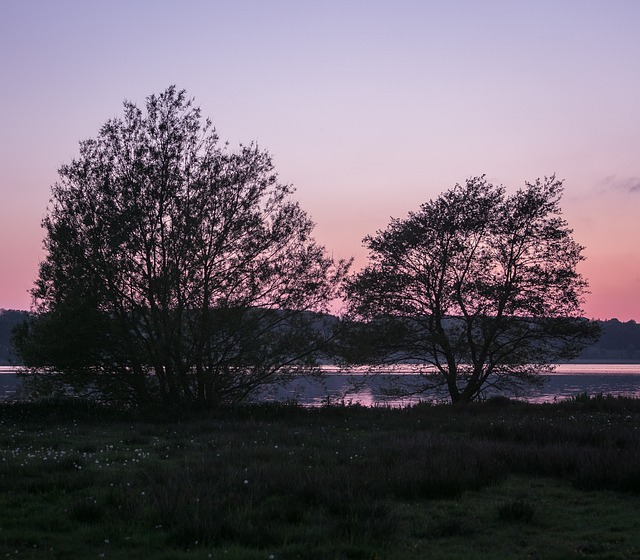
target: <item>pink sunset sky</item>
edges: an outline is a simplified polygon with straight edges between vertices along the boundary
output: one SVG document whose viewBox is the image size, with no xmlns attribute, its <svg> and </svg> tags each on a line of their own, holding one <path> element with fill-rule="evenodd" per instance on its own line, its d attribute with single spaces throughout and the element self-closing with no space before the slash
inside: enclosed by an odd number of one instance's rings
<svg viewBox="0 0 640 560">
<path fill-rule="evenodd" d="M 40 226 L 59 167 L 77 155 L 79 141 L 94 136 L 107 119 L 121 114 L 124 98 L 143 105 L 145 97 L 174 84 L 187 90 L 215 125 L 222 139 L 236 143 L 255 141 L 272 153 L 281 181 L 297 186 L 296 197 L 317 223 L 316 236 L 337 258 L 354 256 L 356 269 L 366 262 L 362 238 L 470 176 L 486 174 L 489 180 L 515 190 L 525 182 L 554 173 L 565 181 L 564 214 L 588 258 L 580 268 L 592 287 L 584 308 L 586 317 L 640 321 L 640 6 L 637 0 L 457 0 L 439 1 L 311 0 L 111 0 L 107 2 L 80 0 L 3 0 L 0 6 L 0 57 L 2 70 L 0 152 L 0 309 L 27 309 L 40 258 L 43 233 Z"/>
</svg>

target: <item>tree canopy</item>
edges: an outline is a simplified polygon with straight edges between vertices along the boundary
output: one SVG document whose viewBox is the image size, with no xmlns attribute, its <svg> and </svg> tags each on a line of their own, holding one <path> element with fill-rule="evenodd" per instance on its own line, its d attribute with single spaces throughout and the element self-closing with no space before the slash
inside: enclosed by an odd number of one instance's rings
<svg viewBox="0 0 640 560">
<path fill-rule="evenodd" d="M 426 203 L 403 219 L 393 219 L 387 228 L 365 238 L 364 243 L 369 250 L 369 264 L 362 271 L 351 276 L 347 288 L 352 318 L 366 323 L 355 328 L 350 344 L 359 338 L 360 355 L 350 347 L 351 359 L 370 362 L 405 361 L 427 365 L 424 389 L 444 387 L 453 402 L 467 402 L 481 397 L 489 387 L 499 391 L 514 391 L 541 380 L 540 373 L 549 372 L 556 361 L 573 357 L 597 336 L 597 327 L 582 318 L 581 306 L 588 282 L 576 271 L 584 249 L 572 239 L 572 231 L 562 217 L 559 203 L 563 189 L 562 182 L 553 177 L 536 180 L 509 196 L 502 186 L 491 185 L 484 176 L 472 178 Z"/>
<path fill-rule="evenodd" d="M 38 315 L 15 333 L 16 347 L 25 364 L 33 367 L 31 379 L 59 380 L 58 388 L 138 402 L 178 403 L 200 401 L 212 404 L 244 398 L 260 387 L 311 370 L 326 341 L 332 336 L 332 324 L 324 315 L 348 269 L 349 262 L 335 261 L 312 239 L 313 222 L 292 198 L 293 187 L 279 183 L 270 155 L 254 144 L 242 145 L 235 151 L 220 142 L 215 130 L 184 92 L 173 87 L 147 98 L 145 110 L 125 101 L 123 116 L 106 121 L 96 138 L 81 142 L 79 157 L 61 168 L 44 222 L 46 254 L 33 293 Z"/>
</svg>

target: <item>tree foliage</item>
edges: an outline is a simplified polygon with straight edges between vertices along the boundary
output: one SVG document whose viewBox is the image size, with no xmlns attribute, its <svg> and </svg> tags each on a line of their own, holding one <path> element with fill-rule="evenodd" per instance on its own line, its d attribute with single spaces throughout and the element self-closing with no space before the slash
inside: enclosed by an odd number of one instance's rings
<svg viewBox="0 0 640 560">
<path fill-rule="evenodd" d="M 5 365 L 10 365 L 15 362 L 16 356 L 14 356 L 10 341 L 12 330 L 25 321 L 28 316 L 28 312 L 20 310 L 4 309 L 0 308 L 0 366 Z"/>
<path fill-rule="evenodd" d="M 489 386 L 499 390 L 516 390 L 524 384 L 540 380 L 539 373 L 549 372 L 554 362 L 572 357 L 597 336 L 597 328 L 581 318 L 581 305 L 588 283 L 576 270 L 584 249 L 572 239 L 572 231 L 562 217 L 559 202 L 563 191 L 562 182 L 553 177 L 527 184 L 514 194 L 508 195 L 503 187 L 491 185 L 483 176 L 470 179 L 426 203 L 403 219 L 393 219 L 387 228 L 363 240 L 370 253 L 370 265 L 350 278 L 347 289 L 352 317 L 367 322 L 360 327 L 360 358 L 350 349 L 352 360 L 373 361 L 411 361 L 429 365 L 437 374 L 425 377 L 425 387 L 444 386 L 453 402 L 465 402 L 479 398 Z"/>
<path fill-rule="evenodd" d="M 333 327 L 322 317 L 347 271 L 349 262 L 335 262 L 312 238 L 313 222 L 291 197 L 292 187 L 279 183 L 270 155 L 251 143 L 232 152 L 184 92 L 173 88 L 147 98 L 145 112 L 129 101 L 124 104 L 124 117 L 108 120 L 96 138 L 81 142 L 79 157 L 61 168 L 44 223 L 46 254 L 33 292 L 39 316 L 15 334 L 16 345 L 25 363 L 38 368 L 50 380 L 59 375 L 63 389 L 98 393 L 104 398 L 173 403 L 203 401 L 211 404 L 244 398 L 257 388 L 310 369 Z"/>
</svg>

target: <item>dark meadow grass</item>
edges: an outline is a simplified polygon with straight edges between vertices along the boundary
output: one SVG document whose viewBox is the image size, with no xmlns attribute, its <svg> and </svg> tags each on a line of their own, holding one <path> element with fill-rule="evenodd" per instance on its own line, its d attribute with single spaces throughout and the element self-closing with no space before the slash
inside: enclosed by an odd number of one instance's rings
<svg viewBox="0 0 640 560">
<path fill-rule="evenodd" d="M 0 553 L 5 557 L 104 557 L 229 558 L 342 558 L 483 557 L 582 557 L 595 518 L 592 510 L 576 514 L 576 524 L 550 543 L 539 536 L 552 530 L 546 523 L 555 516 L 562 526 L 567 502 L 555 495 L 568 495 L 573 508 L 584 501 L 625 503 L 605 536 L 611 543 L 589 557 L 632 558 L 640 554 L 639 526 L 629 527 L 629 512 L 637 507 L 640 491 L 640 400 L 595 396 L 556 404 L 538 405 L 499 400 L 465 406 L 421 405 L 406 409 L 343 406 L 309 409 L 293 405 L 263 405 L 204 412 L 116 411 L 85 403 L 17 403 L 0 406 Z M 500 537 L 504 540 L 493 556 L 491 548 Z M 487 531 L 495 534 L 487 543 Z"/>
</svg>

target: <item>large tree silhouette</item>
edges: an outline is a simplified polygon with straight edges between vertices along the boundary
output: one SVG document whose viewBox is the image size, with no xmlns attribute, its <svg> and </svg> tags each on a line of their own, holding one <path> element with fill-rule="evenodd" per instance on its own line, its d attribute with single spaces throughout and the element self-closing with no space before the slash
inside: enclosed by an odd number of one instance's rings
<svg viewBox="0 0 640 560">
<path fill-rule="evenodd" d="M 512 195 L 507 195 L 504 188 L 488 183 L 484 177 L 476 177 L 445 192 L 438 199 L 427 202 L 405 219 L 393 219 L 387 228 L 363 240 L 370 253 L 370 265 L 350 278 L 347 290 L 353 317 L 366 323 L 354 330 L 359 332 L 360 355 L 350 349 L 352 359 L 370 362 L 410 361 L 428 365 L 435 374 L 425 376 L 424 388 L 445 387 L 452 402 L 466 402 L 479 398 L 489 386 L 497 390 L 516 390 L 524 384 L 540 382 L 540 374 L 550 371 L 556 361 L 573 357 L 598 334 L 596 327 L 581 318 L 581 303 L 588 284 L 576 270 L 584 249 L 572 239 L 572 232 L 560 215 L 561 182 L 552 177 L 529 184 Z"/>
<path fill-rule="evenodd" d="M 292 187 L 279 183 L 269 154 L 252 144 L 231 151 L 183 92 L 173 87 L 147 98 L 145 111 L 125 101 L 123 117 L 107 121 L 96 138 L 81 142 L 79 157 L 61 168 L 44 223 L 46 253 L 33 293 L 39 314 L 15 334 L 16 346 L 26 364 L 33 366 L 31 379 L 58 383 L 57 389 L 94 393 L 104 398 L 173 403 L 200 401 L 212 404 L 244 398 L 260 387 L 310 370 L 333 328 L 323 315 L 348 269 L 348 262 L 334 262 L 312 238 L 313 222 L 291 197 Z"/>
</svg>

